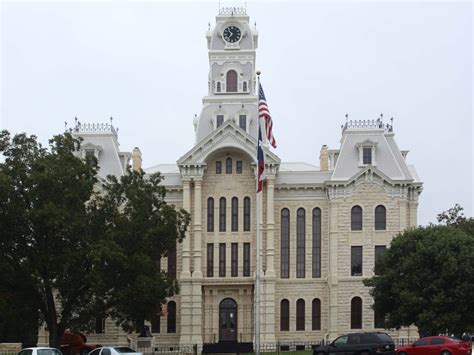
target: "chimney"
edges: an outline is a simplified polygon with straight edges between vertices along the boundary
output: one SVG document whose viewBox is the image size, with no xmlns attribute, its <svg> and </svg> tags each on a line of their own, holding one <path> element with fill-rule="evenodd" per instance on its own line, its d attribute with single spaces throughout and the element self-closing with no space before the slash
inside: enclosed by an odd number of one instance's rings
<svg viewBox="0 0 474 355">
<path fill-rule="evenodd" d="M 132 152 L 132 169 L 137 172 L 141 172 L 142 170 L 142 154 L 139 148 L 137 147 L 135 147 Z"/>
<path fill-rule="evenodd" d="M 328 149 L 327 145 L 323 145 L 320 152 L 320 171 L 328 171 L 329 169 L 329 158 Z"/>
</svg>

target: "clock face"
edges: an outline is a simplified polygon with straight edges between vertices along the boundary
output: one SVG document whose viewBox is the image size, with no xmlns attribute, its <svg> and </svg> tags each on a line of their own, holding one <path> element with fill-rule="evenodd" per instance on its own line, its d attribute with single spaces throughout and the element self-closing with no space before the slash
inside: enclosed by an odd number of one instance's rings
<svg viewBox="0 0 474 355">
<path fill-rule="evenodd" d="M 229 26 L 224 30 L 223 35 L 224 40 L 231 43 L 234 43 L 240 40 L 241 36 L 241 32 L 239 28 L 235 26 Z"/>
</svg>

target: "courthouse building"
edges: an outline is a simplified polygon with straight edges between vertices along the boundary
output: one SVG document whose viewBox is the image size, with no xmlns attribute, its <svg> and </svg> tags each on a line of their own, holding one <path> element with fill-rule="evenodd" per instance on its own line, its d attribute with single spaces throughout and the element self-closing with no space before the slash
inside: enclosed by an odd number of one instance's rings
<svg viewBox="0 0 474 355">
<path fill-rule="evenodd" d="M 253 341 L 255 318 L 254 310 L 256 262 L 256 222 L 261 226 L 261 343 L 331 340 L 344 332 L 380 330 L 384 329 L 384 314 L 373 314 L 373 300 L 362 280 L 372 276 L 376 257 L 384 252 L 398 232 L 417 225 L 417 206 L 422 184 L 413 166 L 407 163 L 407 151 L 398 149 L 392 123 L 384 123 L 382 119 L 343 122 L 339 147 L 321 146 L 319 164 L 282 162 L 276 153 L 265 147 L 265 180 L 262 194 L 260 219 L 256 221 L 256 151 L 258 124 L 256 81 L 256 56 L 258 33 L 243 8 L 223 8 L 217 16 L 215 26 L 206 33 L 209 56 L 208 94 L 203 98 L 202 112 L 194 118 L 195 144 L 189 152 L 176 152 L 178 162 L 143 168 L 147 174 L 162 172 L 167 192 L 167 201 L 190 212 L 192 220 L 185 240 L 170 257 L 162 259 L 162 268 L 179 280 L 180 293 L 168 300 L 165 310 L 150 323 L 154 344 L 204 344 L 231 341 L 244 343 Z M 94 154 L 98 159 L 101 174 L 122 175 L 130 159 L 134 168 L 141 169 L 141 153 L 137 148 L 131 153 L 119 152 L 116 132 L 111 125 L 76 124 L 75 134 L 84 138 L 83 155 Z M 129 337 L 108 321 L 98 323 L 97 333 L 89 336 L 90 341 L 104 343 L 126 343 Z M 414 328 L 390 332 L 395 336 L 416 336 Z"/>
</svg>

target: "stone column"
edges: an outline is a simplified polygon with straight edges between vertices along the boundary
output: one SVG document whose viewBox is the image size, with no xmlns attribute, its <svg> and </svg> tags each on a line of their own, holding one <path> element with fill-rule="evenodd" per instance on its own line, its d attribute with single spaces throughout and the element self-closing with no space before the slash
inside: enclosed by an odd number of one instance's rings
<svg viewBox="0 0 474 355">
<path fill-rule="evenodd" d="M 181 254 L 182 264 L 182 268 L 179 279 L 180 291 L 180 327 L 179 332 L 181 345 L 186 345 L 191 344 L 193 307 L 192 298 L 192 287 L 190 269 L 190 256 L 191 237 L 189 228 L 182 243 L 182 250 Z M 183 208 L 191 214 L 191 200 L 190 179 L 182 177 L 183 189 Z"/>
<path fill-rule="evenodd" d="M 274 215 L 274 188 L 275 176 L 267 176 L 266 193 L 266 249 L 263 251 L 266 258 L 266 266 L 265 275 L 262 279 L 262 288 L 261 307 L 262 313 L 261 336 L 262 343 L 274 344 L 276 340 L 275 337 L 275 282 L 276 280 L 274 264 L 274 255 L 275 251 L 274 240 L 274 232 L 275 228 Z"/>
<path fill-rule="evenodd" d="M 193 259 L 194 265 L 193 278 L 195 277 L 202 278 L 202 267 L 201 263 L 202 257 L 201 238 L 202 224 L 202 184 L 202 178 L 194 179 L 194 215 L 193 228 L 194 232 L 193 237 L 194 244 L 193 249 Z"/>
<path fill-rule="evenodd" d="M 275 248 L 274 243 L 274 232 L 275 228 L 274 219 L 274 184 L 275 178 L 272 176 L 267 177 L 267 217 L 266 234 L 267 238 L 266 249 L 266 276 L 275 276 L 274 261 Z"/>
<path fill-rule="evenodd" d="M 187 231 L 184 239 L 182 245 L 182 264 L 181 279 L 184 278 L 190 277 L 190 246 L 191 244 L 189 231 Z M 190 203 L 191 199 L 190 192 L 190 179 L 183 179 L 183 207 L 186 211 L 191 212 Z"/>
<path fill-rule="evenodd" d="M 339 311 L 338 307 L 339 303 L 338 294 L 338 239 L 339 235 L 338 230 L 338 222 L 339 204 L 334 201 L 329 201 L 329 254 L 328 287 L 328 296 L 329 302 L 328 319 L 329 339 L 335 339 L 339 333 L 338 315 Z M 347 217 L 347 213 L 346 215 L 343 217 Z"/>
<path fill-rule="evenodd" d="M 198 344 L 199 349 L 203 342 L 202 305 L 203 304 L 202 283 L 202 277 L 203 277 L 201 265 L 202 256 L 201 239 L 202 217 L 202 177 L 198 177 L 194 179 L 194 202 L 193 235 L 193 267 L 194 265 L 192 276 L 192 303 L 193 307 L 192 312 L 191 335 L 191 340 L 192 344 Z"/>
</svg>

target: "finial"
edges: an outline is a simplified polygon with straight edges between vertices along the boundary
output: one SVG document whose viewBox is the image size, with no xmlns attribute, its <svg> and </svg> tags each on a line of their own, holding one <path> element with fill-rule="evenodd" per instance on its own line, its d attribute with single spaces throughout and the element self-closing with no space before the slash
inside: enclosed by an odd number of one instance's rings
<svg viewBox="0 0 474 355">
<path fill-rule="evenodd" d="M 111 125 L 112 124 L 113 118 L 111 115 L 110 120 Z"/>
<path fill-rule="evenodd" d="M 66 131 L 67 129 L 67 121 L 64 122 L 65 128 Z"/>
<path fill-rule="evenodd" d="M 197 117 L 197 114 L 195 114 L 194 117 Z"/>
<path fill-rule="evenodd" d="M 255 20 L 254 25 L 255 30 L 257 27 L 257 22 Z"/>
<path fill-rule="evenodd" d="M 78 118 L 76 117 L 74 119 L 76 123 L 78 120 Z"/>
<path fill-rule="evenodd" d="M 381 113 L 380 116 L 381 119 L 383 119 L 383 113 Z"/>
<path fill-rule="evenodd" d="M 209 21 L 208 24 L 208 29 L 210 32 L 210 26 L 211 26 Z"/>
<path fill-rule="evenodd" d="M 261 72 L 260 70 L 257 70 L 256 73 L 257 76 L 260 76 Z"/>
<path fill-rule="evenodd" d="M 349 114 L 347 113 L 345 114 L 346 122 L 348 121 Z"/>
<path fill-rule="evenodd" d="M 394 118 L 392 116 L 391 119 L 390 118 L 392 125 L 393 123 Z"/>
</svg>

